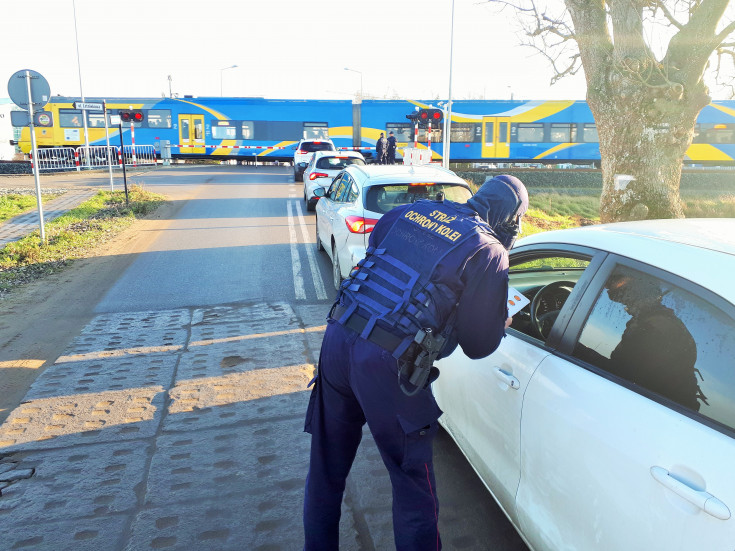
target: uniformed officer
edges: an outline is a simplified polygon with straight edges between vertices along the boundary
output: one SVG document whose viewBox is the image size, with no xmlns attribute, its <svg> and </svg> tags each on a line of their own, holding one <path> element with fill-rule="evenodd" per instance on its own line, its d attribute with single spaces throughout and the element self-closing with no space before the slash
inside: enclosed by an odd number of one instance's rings
<svg viewBox="0 0 735 551">
<path fill-rule="evenodd" d="M 343 284 L 330 314 L 322 345 L 316 381 L 306 415 L 305 430 L 312 435 L 309 473 L 306 482 L 304 511 L 305 551 L 337 551 L 341 505 L 346 480 L 362 436 L 362 427 L 366 421 L 389 473 L 393 489 L 393 522 L 396 550 L 426 551 L 442 548 L 438 528 L 438 505 L 432 461 L 432 446 L 441 413 L 428 384 L 439 375 L 432 361 L 451 353 L 458 343 L 468 358 L 486 357 L 497 348 L 511 320 L 507 315 L 508 254 L 520 227 L 520 219 L 529 206 L 526 187 L 515 177 L 504 175 L 488 179 L 464 205 L 443 199 L 421 200 L 391 210 L 382 217 L 371 233 L 366 258 Z"/>
</svg>

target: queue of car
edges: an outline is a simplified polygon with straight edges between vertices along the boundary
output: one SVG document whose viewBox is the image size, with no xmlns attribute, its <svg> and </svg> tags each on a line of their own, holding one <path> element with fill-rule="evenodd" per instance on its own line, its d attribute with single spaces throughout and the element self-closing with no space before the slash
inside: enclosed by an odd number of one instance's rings
<svg viewBox="0 0 735 551">
<path fill-rule="evenodd" d="M 514 318 L 499 348 L 487 358 L 471 361 L 459 349 L 437 363 L 442 375 L 431 385 L 443 414 L 440 421 L 532 551 L 707 550 L 732 551 L 735 540 L 735 475 L 735 306 L 735 219 L 661 220 L 602 225 L 538 234 L 519 240 L 510 252 L 509 285 L 530 301 Z M 329 185 L 312 189 L 316 204 L 316 246 L 331 258 L 335 289 L 364 255 L 370 232 L 381 216 L 393 207 L 425 198 L 464 202 L 472 195 L 468 184 L 452 172 L 435 166 L 367 166 L 354 164 L 339 172 Z"/>
</svg>

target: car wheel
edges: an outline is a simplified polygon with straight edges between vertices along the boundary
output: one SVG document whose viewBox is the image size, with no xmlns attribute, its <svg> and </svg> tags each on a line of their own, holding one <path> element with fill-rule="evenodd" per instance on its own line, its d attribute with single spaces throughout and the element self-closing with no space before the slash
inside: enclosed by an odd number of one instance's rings
<svg viewBox="0 0 735 551">
<path fill-rule="evenodd" d="M 318 227 L 318 219 L 315 218 L 316 238 L 316 247 L 317 251 L 322 251 L 325 249 L 324 248 L 320 239 L 319 231 Z"/>
<path fill-rule="evenodd" d="M 338 255 L 337 251 L 336 246 L 333 246 L 332 251 L 333 280 L 335 290 L 340 290 L 342 279 Z"/>
</svg>

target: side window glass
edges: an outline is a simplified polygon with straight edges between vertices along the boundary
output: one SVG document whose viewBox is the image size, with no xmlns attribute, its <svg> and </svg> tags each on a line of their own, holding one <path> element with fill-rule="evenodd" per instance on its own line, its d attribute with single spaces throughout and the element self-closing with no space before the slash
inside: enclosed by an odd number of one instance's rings
<svg viewBox="0 0 735 551">
<path fill-rule="evenodd" d="M 532 337 L 545 341 L 550 334 L 555 322 L 577 283 L 589 264 L 589 259 L 560 252 L 545 252 L 533 256 L 526 254 L 521 256 L 510 254 L 509 285 L 525 296 L 530 302 L 519 312 L 513 316 L 512 328 Z"/>
<path fill-rule="evenodd" d="M 359 191 L 357 186 L 355 182 L 353 181 L 352 181 L 347 192 L 346 201 L 352 203 L 357 199 L 359 195 Z"/>
<path fill-rule="evenodd" d="M 333 200 L 337 202 L 341 202 L 344 194 L 345 187 L 347 186 L 349 179 L 347 175 L 343 175 L 339 181 L 334 192 Z"/>
<path fill-rule="evenodd" d="M 618 266 L 609 277 L 586 322 L 574 351 L 575 356 L 628 381 L 660 395 L 729 427 L 735 428 L 735 320 L 702 298 L 668 282 L 625 266 Z"/>
<path fill-rule="evenodd" d="M 335 200 L 336 195 L 336 191 L 338 187 L 341 180 L 341 175 L 338 175 L 338 176 L 334 178 L 327 192 L 326 197 L 327 195 L 330 199 Z"/>
</svg>

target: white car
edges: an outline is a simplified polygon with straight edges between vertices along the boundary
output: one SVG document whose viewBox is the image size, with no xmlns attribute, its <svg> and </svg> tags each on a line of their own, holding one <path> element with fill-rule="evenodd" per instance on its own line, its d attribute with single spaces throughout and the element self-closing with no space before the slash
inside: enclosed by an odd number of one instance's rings
<svg viewBox="0 0 735 551">
<path fill-rule="evenodd" d="M 459 349 L 437 363 L 442 373 L 432 388 L 444 414 L 440 420 L 530 548 L 536 551 L 735 550 L 735 220 L 728 219 L 646 221 L 595 226 L 537 234 L 518 241 L 510 253 L 510 285 L 532 300 L 518 315 L 496 352 L 481 360 L 469 360 Z"/>
<path fill-rule="evenodd" d="M 298 181 L 303 179 L 303 172 L 315 151 L 336 151 L 336 147 L 330 139 L 302 139 L 293 149 L 295 150 L 293 163 L 294 169 L 294 180 Z"/>
<path fill-rule="evenodd" d="M 349 166 L 335 178 L 328 190 L 317 188 L 314 194 L 321 199 L 316 204 L 316 245 L 319 250 L 325 249 L 332 260 L 334 285 L 337 290 L 341 282 L 365 255 L 370 233 L 381 216 L 394 207 L 413 202 L 418 199 L 437 199 L 441 196 L 448 200 L 464 203 L 472 194 L 468 183 L 449 170 L 434 166 L 376 165 L 358 166 L 353 164 Z"/>
<path fill-rule="evenodd" d="M 314 190 L 319 187 L 323 187 L 328 188 L 335 176 L 342 170 L 352 164 L 365 166 L 366 162 L 361 152 L 351 151 L 338 152 L 332 151 L 317 151 L 313 155 L 306 168 L 303 175 L 304 187 L 304 199 L 308 211 L 313 211 L 319 198 L 314 195 Z"/>
</svg>

